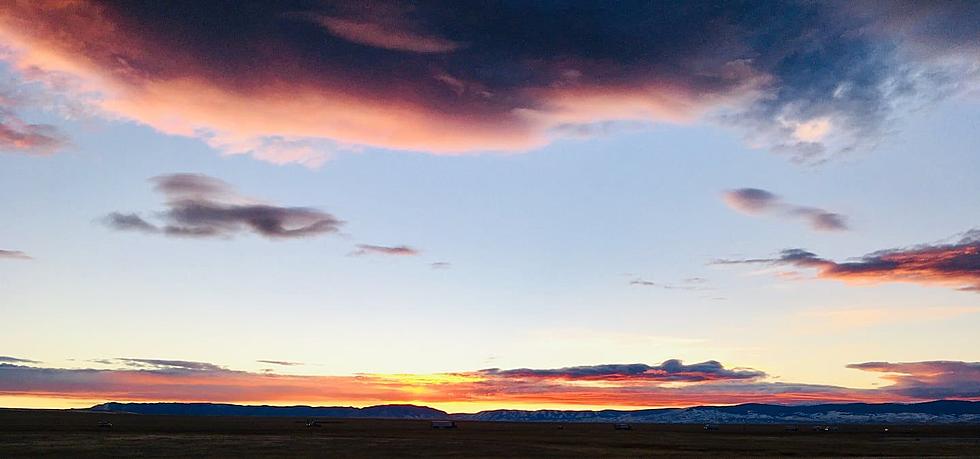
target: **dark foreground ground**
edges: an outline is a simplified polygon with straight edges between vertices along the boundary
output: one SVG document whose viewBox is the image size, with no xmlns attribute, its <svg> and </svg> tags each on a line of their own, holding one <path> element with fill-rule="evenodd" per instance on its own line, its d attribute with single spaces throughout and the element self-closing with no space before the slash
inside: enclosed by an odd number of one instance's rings
<svg viewBox="0 0 980 459">
<path fill-rule="evenodd" d="M 882 426 L 841 426 L 835 431 L 813 431 L 810 426 L 801 425 L 798 432 L 786 431 L 784 426 L 721 426 L 719 431 L 706 431 L 699 425 L 666 425 L 634 424 L 631 431 L 617 431 L 609 424 L 568 424 L 514 423 L 460 422 L 456 430 L 433 430 L 428 421 L 400 420 L 324 420 L 320 427 L 306 427 L 306 419 L 254 417 L 198 417 L 103 414 L 46 410 L 0 410 L 0 457 L 45 456 L 69 457 L 100 456 L 286 456 L 376 457 L 385 456 L 431 457 L 446 456 L 567 457 L 683 455 L 840 456 L 951 456 L 980 457 L 980 426 L 888 426 L 887 433 Z M 98 428 L 99 421 L 111 421 L 112 428 Z"/>
</svg>

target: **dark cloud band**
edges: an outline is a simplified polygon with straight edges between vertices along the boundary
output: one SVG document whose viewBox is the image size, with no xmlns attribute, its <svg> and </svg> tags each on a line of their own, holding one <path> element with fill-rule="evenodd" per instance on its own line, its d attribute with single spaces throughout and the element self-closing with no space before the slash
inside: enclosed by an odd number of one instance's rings
<svg viewBox="0 0 980 459">
<path fill-rule="evenodd" d="M 946 97 L 976 81 L 975 59 L 980 25 L 980 6 L 975 2 L 650 2 L 646 1 L 518 2 L 426 2 L 415 4 L 393 0 L 350 3 L 345 1 L 223 2 L 106 2 L 82 0 L 66 5 L 48 2 L 7 2 L 0 6 L 0 37 L 15 51 L 8 59 L 15 68 L 51 70 L 76 76 L 84 87 L 101 93 L 100 110 L 144 123 L 170 134 L 199 137 L 227 153 L 248 153 L 273 162 L 318 163 L 317 142 L 448 153 L 494 150 L 524 150 L 543 145 L 556 137 L 607 129 L 612 123 L 679 122 L 707 118 L 744 127 L 750 142 L 810 163 L 877 144 L 898 106 Z"/>
<path fill-rule="evenodd" d="M 639 380 L 693 382 L 723 380 L 734 380 L 757 379 L 765 376 L 765 372 L 749 369 L 726 369 L 717 360 L 687 365 L 679 360 L 672 359 L 655 366 L 644 364 L 616 364 L 570 367 L 555 369 L 518 369 L 506 370 L 492 369 L 482 370 L 481 373 L 498 377 L 513 378 L 548 379 L 553 378 L 575 380 Z"/>
<path fill-rule="evenodd" d="M 40 361 L 18 358 L 7 356 L 0 356 L 0 363 L 21 364 L 37 364 L 41 363 Z"/>
<path fill-rule="evenodd" d="M 110 359 L 100 362 L 118 367 L 114 369 L 66 369 L 23 365 L 24 360 L 13 363 L 0 362 L 0 395 L 20 395 L 66 399 L 156 401 L 267 402 L 304 400 L 310 402 L 349 403 L 406 402 L 494 402 L 504 405 L 515 403 L 627 406 L 687 406 L 700 404 L 834 402 L 900 402 L 950 398 L 980 400 L 980 363 L 953 361 L 914 362 L 904 363 L 872 362 L 850 365 L 855 369 L 882 373 L 892 384 L 874 389 L 856 389 L 828 385 L 764 381 L 765 373 L 753 369 L 726 368 L 716 361 L 689 364 L 671 359 L 658 365 L 636 364 L 608 364 L 549 369 L 498 369 L 430 375 L 420 378 L 403 375 L 362 374 L 347 376 L 306 376 L 236 371 L 211 363 L 156 359 Z"/>
</svg>

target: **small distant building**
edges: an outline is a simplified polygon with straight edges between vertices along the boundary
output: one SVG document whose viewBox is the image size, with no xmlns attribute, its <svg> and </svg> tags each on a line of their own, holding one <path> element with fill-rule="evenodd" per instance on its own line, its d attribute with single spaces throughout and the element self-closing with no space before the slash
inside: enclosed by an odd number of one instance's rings
<svg viewBox="0 0 980 459">
<path fill-rule="evenodd" d="M 435 420 L 430 422 L 433 429 L 453 429 L 457 428 L 456 422 L 451 420 Z"/>
<path fill-rule="evenodd" d="M 632 430 L 632 428 L 630 424 L 626 423 L 618 423 L 614 424 L 614 429 L 617 430 Z"/>
<path fill-rule="evenodd" d="M 709 431 L 715 431 L 720 430 L 720 425 L 716 424 L 705 424 L 703 428 L 704 430 Z"/>
<path fill-rule="evenodd" d="M 321 427 L 321 423 L 320 421 L 315 419 L 311 419 L 306 423 L 306 427 L 310 428 L 314 428 Z"/>
</svg>

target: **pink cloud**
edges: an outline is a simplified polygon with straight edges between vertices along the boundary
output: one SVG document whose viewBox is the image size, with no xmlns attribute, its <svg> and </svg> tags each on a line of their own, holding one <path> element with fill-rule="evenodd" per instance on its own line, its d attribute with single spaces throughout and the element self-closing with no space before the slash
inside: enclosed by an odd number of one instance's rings
<svg viewBox="0 0 980 459">
<path fill-rule="evenodd" d="M 329 30 L 332 34 L 353 42 L 386 49 L 406 51 L 421 53 L 440 53 L 449 52 L 460 48 L 461 44 L 439 37 L 425 35 L 421 33 L 406 29 L 400 29 L 391 25 L 350 19 L 324 16 L 312 18 Z"/>
<path fill-rule="evenodd" d="M 420 253 L 417 249 L 405 245 L 393 246 L 385 246 L 365 244 L 358 244 L 356 249 L 351 255 L 357 256 L 373 254 L 377 254 L 397 256 L 414 256 Z"/>
<path fill-rule="evenodd" d="M 838 262 L 822 258 L 811 252 L 801 249 L 784 249 L 777 258 L 730 260 L 716 260 L 716 264 L 757 264 L 786 265 L 816 270 L 817 277 L 855 283 L 876 283 L 897 282 L 949 286 L 965 291 L 980 292 L 980 230 L 971 230 L 964 234 L 958 242 L 945 244 L 924 244 L 908 248 L 887 249 L 867 254 L 854 261 Z"/>
<path fill-rule="evenodd" d="M 30 260 L 33 258 L 22 251 L 14 250 L 0 250 L 0 259 L 7 258 L 7 259 Z"/>
<path fill-rule="evenodd" d="M 810 162 L 873 145 L 883 134 L 897 101 L 937 99 L 957 91 L 942 82 L 969 81 L 974 75 L 890 51 L 898 43 L 970 43 L 969 27 L 931 38 L 933 27 L 919 27 L 903 8 L 857 6 L 846 18 L 836 8 L 821 3 L 764 5 L 732 3 L 714 7 L 649 4 L 627 13 L 616 6 L 469 3 L 465 6 L 431 3 L 407 5 L 390 1 L 314 3 L 302 10 L 275 2 L 256 2 L 249 8 L 228 8 L 199 1 L 177 10 L 154 3 L 76 1 L 6 2 L 0 5 L 0 38 L 11 51 L 2 56 L 24 79 L 53 74 L 106 117 L 143 123 L 167 134 L 198 138 L 227 154 L 247 154 L 276 163 L 321 164 L 336 147 L 367 146 L 447 155 L 523 151 L 542 146 L 558 137 L 588 134 L 592 127 L 624 123 L 688 122 L 707 118 L 744 128 L 756 145 Z M 931 20 L 970 22 L 977 12 L 936 4 Z M 968 47 L 939 46 L 945 61 L 972 63 Z M 883 91 L 882 87 L 902 87 L 904 91 Z M 900 21 L 910 27 L 888 27 Z"/>
<path fill-rule="evenodd" d="M 777 195 L 766 190 L 755 188 L 742 188 L 723 192 L 723 201 L 732 209 L 750 215 L 771 214 L 791 218 L 799 218 L 805 220 L 812 229 L 820 231 L 840 231 L 848 229 L 846 219 L 843 215 L 814 207 L 788 203 L 784 201 Z"/>
</svg>

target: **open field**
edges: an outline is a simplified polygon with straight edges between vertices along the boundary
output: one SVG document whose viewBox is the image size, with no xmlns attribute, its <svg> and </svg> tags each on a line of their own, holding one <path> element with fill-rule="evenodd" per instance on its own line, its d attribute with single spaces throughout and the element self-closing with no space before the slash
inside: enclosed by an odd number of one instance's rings
<svg viewBox="0 0 980 459">
<path fill-rule="evenodd" d="M 306 427 L 305 419 L 270 417 L 199 417 L 104 414 L 50 410 L 0 410 L 0 457 L 45 456 L 69 457 L 90 456 L 183 456 L 206 455 L 229 456 L 406 456 L 413 457 L 458 456 L 561 457 L 690 455 L 903 456 L 980 456 L 980 426 L 888 426 L 888 432 L 881 426 L 840 426 L 838 431 L 819 432 L 801 424 L 798 432 L 786 431 L 783 426 L 722 425 L 719 431 L 706 431 L 699 425 L 634 424 L 631 431 L 618 431 L 608 424 L 572 424 L 459 422 L 459 429 L 433 430 L 428 421 L 402 420 L 324 420 L 320 427 Z M 111 421 L 112 428 L 98 428 L 99 421 Z"/>
</svg>

